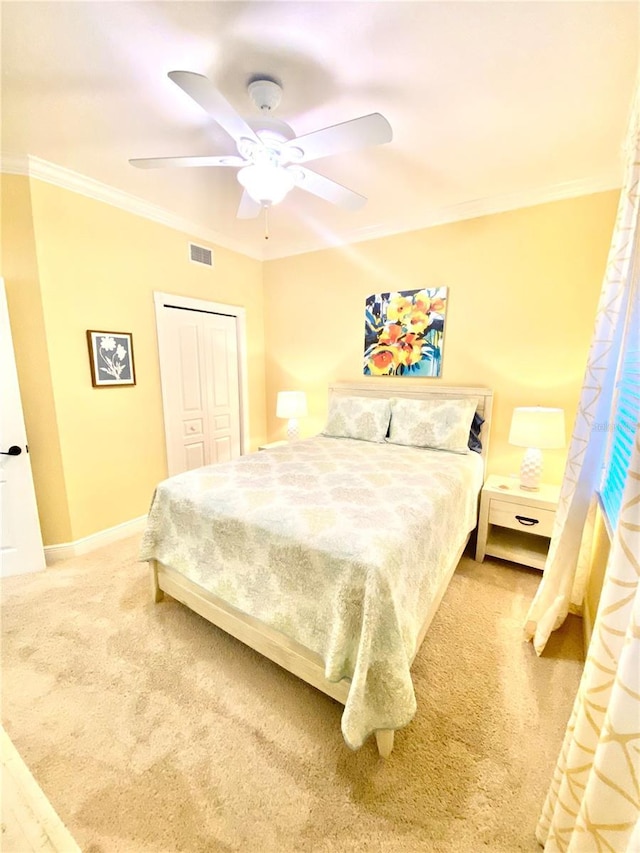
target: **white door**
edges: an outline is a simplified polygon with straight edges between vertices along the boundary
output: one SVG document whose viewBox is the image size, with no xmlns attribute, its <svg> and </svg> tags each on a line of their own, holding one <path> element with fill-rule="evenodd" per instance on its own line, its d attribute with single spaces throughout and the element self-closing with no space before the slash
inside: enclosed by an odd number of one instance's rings
<svg viewBox="0 0 640 853">
<path fill-rule="evenodd" d="M 0 509 L 1 523 L 0 556 L 0 573 L 3 577 L 45 569 L 45 561 L 23 415 L 10 327 L 4 281 L 0 278 L 0 452 Z"/>
<path fill-rule="evenodd" d="M 192 310 L 162 305 L 159 309 L 158 328 L 169 476 L 209 464 L 228 461 L 240 455 L 240 403 L 237 330 L 236 317 L 199 310 Z"/>
</svg>

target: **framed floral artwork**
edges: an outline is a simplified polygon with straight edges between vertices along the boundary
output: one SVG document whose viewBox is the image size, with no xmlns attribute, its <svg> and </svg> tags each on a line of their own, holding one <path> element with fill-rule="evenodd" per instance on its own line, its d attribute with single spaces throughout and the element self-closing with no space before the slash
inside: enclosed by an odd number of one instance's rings
<svg viewBox="0 0 640 853">
<path fill-rule="evenodd" d="M 89 351 L 92 382 L 94 387 L 110 387 L 136 384 L 133 352 L 132 333 L 127 333 L 86 330 Z"/>
<path fill-rule="evenodd" d="M 392 376 L 440 377 L 442 369 L 442 355 L 448 287 L 374 294 L 366 298 L 365 313 L 365 334 L 363 371 L 365 375 Z"/>
</svg>

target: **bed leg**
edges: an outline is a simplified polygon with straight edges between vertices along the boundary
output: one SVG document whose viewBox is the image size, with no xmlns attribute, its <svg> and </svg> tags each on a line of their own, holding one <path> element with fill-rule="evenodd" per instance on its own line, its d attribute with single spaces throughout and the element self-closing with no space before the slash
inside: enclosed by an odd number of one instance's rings
<svg viewBox="0 0 640 853">
<path fill-rule="evenodd" d="M 149 560 L 152 602 L 157 603 L 163 599 L 165 593 L 159 588 L 157 573 L 157 564 L 156 560 Z"/>
<path fill-rule="evenodd" d="M 394 741 L 394 730 L 377 730 L 375 734 L 379 755 L 383 758 L 388 758 L 392 752 Z"/>
</svg>

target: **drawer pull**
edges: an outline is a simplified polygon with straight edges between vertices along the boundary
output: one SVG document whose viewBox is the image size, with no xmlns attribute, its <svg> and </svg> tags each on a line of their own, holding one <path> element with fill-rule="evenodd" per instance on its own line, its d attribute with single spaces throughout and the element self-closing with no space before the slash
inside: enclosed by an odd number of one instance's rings
<svg viewBox="0 0 640 853">
<path fill-rule="evenodd" d="M 516 515 L 515 517 L 517 521 L 521 524 L 525 526 L 533 526 L 539 523 L 539 519 L 532 518 L 520 515 Z"/>
</svg>

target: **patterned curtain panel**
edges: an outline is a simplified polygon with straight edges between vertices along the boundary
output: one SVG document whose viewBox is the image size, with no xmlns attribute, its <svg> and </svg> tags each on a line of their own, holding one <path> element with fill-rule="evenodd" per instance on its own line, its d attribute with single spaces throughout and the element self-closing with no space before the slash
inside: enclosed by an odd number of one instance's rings
<svg viewBox="0 0 640 853">
<path fill-rule="evenodd" d="M 618 853 L 637 853 L 640 848 L 640 426 L 637 431 L 620 514 L 607 568 L 602 594 L 585 668 L 549 793 L 537 829 L 537 838 L 546 853 L 585 853 L 589 851 L 614 851 Z"/>
<path fill-rule="evenodd" d="M 638 263 L 638 251 L 640 195 L 640 87 L 637 86 L 628 137 L 626 173 L 604 281 L 596 317 L 594 334 L 590 348 L 582 391 L 569 449 L 551 543 L 542 580 L 527 616 L 525 637 L 533 640 L 537 654 L 541 654 L 552 631 L 561 626 L 572 605 L 578 610 L 582 602 L 590 559 L 596 504 L 595 492 L 599 487 L 608 434 L 618 352 L 622 334 L 626 307 L 632 287 L 637 288 L 637 275 L 633 275 L 634 264 Z"/>
</svg>

